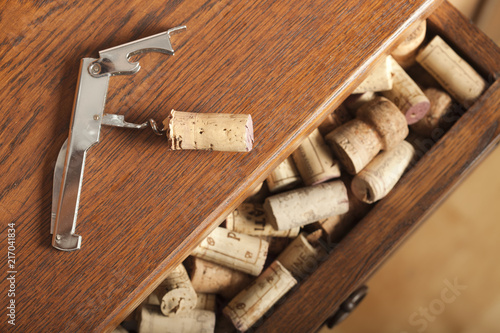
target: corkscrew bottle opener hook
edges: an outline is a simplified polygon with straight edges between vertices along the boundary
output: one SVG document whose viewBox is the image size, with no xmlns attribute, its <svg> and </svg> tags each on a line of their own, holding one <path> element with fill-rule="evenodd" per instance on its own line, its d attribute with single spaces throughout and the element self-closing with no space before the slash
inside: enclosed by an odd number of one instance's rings
<svg viewBox="0 0 500 333">
<path fill-rule="evenodd" d="M 100 59 L 88 58 L 83 58 L 81 62 L 80 71 L 68 138 L 61 148 L 55 165 L 51 223 L 52 245 L 59 250 L 71 251 L 80 249 L 82 237 L 75 233 L 81 188 L 83 179 L 85 159 L 87 150 L 93 145 L 99 142 L 100 129 L 102 125 L 141 129 L 150 125 L 154 132 L 161 135 L 162 131 L 157 128 L 153 119 L 143 124 L 132 124 L 124 121 L 123 116 L 104 114 L 104 109 L 109 81 L 109 77 L 115 75 L 129 75 L 137 73 L 140 68 L 139 62 L 129 62 L 130 57 L 139 54 L 149 52 L 157 52 L 174 55 L 174 51 L 170 41 L 170 35 L 185 30 L 186 26 L 179 26 L 158 34 L 111 48 L 99 52 Z"/>
</svg>

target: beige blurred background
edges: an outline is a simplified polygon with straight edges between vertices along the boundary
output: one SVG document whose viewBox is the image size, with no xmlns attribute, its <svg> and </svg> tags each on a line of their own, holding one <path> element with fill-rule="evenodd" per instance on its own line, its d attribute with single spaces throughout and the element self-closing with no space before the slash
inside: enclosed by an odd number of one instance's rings
<svg viewBox="0 0 500 333">
<path fill-rule="evenodd" d="M 500 175 L 500 149 L 496 149 L 487 159 L 483 161 L 438 209 L 399 249 L 368 282 L 369 294 L 348 319 L 332 330 L 321 328 L 320 333 L 386 332 L 409 333 L 417 332 L 438 333 L 481 333 L 500 332 Z M 454 5 L 470 18 L 500 46 L 500 0 L 450 0 Z"/>
</svg>

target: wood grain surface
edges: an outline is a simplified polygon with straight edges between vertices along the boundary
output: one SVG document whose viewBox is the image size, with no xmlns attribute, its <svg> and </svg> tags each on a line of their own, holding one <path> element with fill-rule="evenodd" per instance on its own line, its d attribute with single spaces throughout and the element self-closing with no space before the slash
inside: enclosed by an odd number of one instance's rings
<svg viewBox="0 0 500 333">
<path fill-rule="evenodd" d="M 422 142 L 426 144 L 416 151 L 422 157 L 387 196 L 376 205 L 330 253 L 313 273 L 287 296 L 282 305 L 276 307 L 266 320 L 259 322 L 256 332 L 281 332 L 281 327 L 293 327 L 292 332 L 315 332 L 325 320 L 335 312 L 341 302 L 368 279 L 371 275 L 383 262 L 440 203 L 445 197 L 500 141 L 500 80 L 497 80 L 500 66 L 500 49 L 487 37 L 474 27 L 455 9 L 447 3 L 443 3 L 428 19 L 431 34 L 438 33 L 488 79 L 490 87 L 474 105 L 462 115 L 445 136 L 436 142 L 430 139 Z"/>
<path fill-rule="evenodd" d="M 352 0 L 337 2 L 323 0 L 257 1 L 205 0 L 182 1 L 7 1 L 0 5 L 1 48 L 0 53 L 1 96 L 0 149 L 0 213 L 2 236 L 0 266 L 6 276 L 7 223 L 16 223 L 16 327 L 6 324 L 6 312 L 8 283 L 4 278 L 0 283 L 2 315 L 0 331 L 33 332 L 99 332 L 111 330 L 155 288 L 170 269 L 185 258 L 196 244 L 228 214 L 267 173 L 294 150 L 298 145 L 347 95 L 361 80 L 377 59 L 394 46 L 397 37 L 418 19 L 427 15 L 442 1 L 424 0 L 372 1 Z M 250 113 L 255 123 L 255 149 L 249 153 L 170 151 L 164 139 L 148 131 L 140 132 L 102 127 L 100 143 L 88 151 L 76 232 L 83 236 L 82 249 L 71 254 L 51 248 L 50 224 L 52 176 L 57 155 L 67 135 L 81 57 L 97 57 L 97 51 L 157 33 L 182 24 L 187 25 L 187 31 L 172 38 L 176 55 L 148 54 L 141 57 L 142 70 L 136 75 L 111 78 L 105 112 L 125 115 L 130 122 L 141 122 L 150 117 L 162 121 L 172 109 L 196 112 Z M 276 322 L 283 324 L 289 308 L 283 306 Z M 337 267 L 328 263 L 318 274 L 324 278 L 325 270 Z M 305 304 L 314 305 L 298 299 L 294 313 Z M 487 112 L 473 121 L 489 120 Z M 465 125 L 457 129 L 469 134 Z M 362 234 L 370 239 L 378 234 Z M 352 251 L 362 251 L 358 243 Z"/>
</svg>

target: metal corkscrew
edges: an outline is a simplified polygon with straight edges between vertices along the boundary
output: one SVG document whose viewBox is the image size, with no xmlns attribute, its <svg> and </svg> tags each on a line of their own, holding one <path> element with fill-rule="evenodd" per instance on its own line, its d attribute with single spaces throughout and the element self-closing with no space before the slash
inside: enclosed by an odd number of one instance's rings
<svg viewBox="0 0 500 333">
<path fill-rule="evenodd" d="M 170 55 L 175 55 L 171 44 L 170 36 L 187 28 L 183 26 L 179 26 L 158 34 L 111 48 L 99 52 L 99 59 L 83 58 L 81 62 L 80 71 L 68 138 L 61 148 L 55 165 L 51 223 L 52 245 L 59 250 L 70 251 L 80 249 L 82 237 L 76 233 L 76 228 L 80 194 L 83 178 L 86 153 L 91 146 L 99 142 L 101 125 L 140 129 L 149 127 L 158 135 L 163 135 L 165 131 L 159 128 L 154 120 L 150 119 L 142 124 L 127 123 L 122 115 L 104 114 L 104 109 L 110 76 L 119 75 L 131 75 L 139 72 L 140 66 L 138 62 L 130 62 L 130 58 L 135 55 L 148 52 L 158 52 Z"/>
</svg>

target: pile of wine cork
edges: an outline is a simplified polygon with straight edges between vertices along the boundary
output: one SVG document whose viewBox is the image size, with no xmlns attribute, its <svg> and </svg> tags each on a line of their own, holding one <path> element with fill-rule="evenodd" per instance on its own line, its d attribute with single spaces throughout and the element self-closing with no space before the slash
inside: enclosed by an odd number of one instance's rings
<svg viewBox="0 0 500 333">
<path fill-rule="evenodd" d="M 271 172 L 264 183 L 256 186 L 253 195 L 228 215 L 224 223 L 211 232 L 195 249 L 182 265 L 176 267 L 140 308 L 139 333 L 171 332 L 228 332 L 245 331 L 258 326 L 264 315 L 293 288 L 310 276 L 333 248 L 368 211 L 373 203 L 387 196 L 416 159 L 416 150 L 408 135 L 432 136 L 438 128 L 442 130 L 444 120 L 457 105 L 468 107 L 478 99 L 487 86 L 481 76 L 438 36 L 429 36 L 424 21 L 418 23 L 413 30 L 393 52 L 392 56 L 385 57 L 340 107 L 327 116 L 323 123 L 308 136 L 293 153 Z"/>
</svg>

